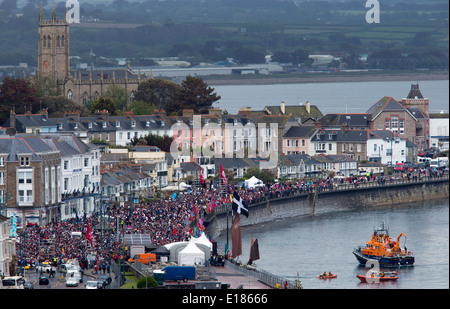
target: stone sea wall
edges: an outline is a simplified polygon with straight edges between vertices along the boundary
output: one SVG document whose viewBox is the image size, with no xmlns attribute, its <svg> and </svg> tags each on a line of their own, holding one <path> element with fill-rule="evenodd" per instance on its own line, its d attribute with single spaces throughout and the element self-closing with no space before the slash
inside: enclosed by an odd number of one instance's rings
<svg viewBox="0 0 450 309">
<path fill-rule="evenodd" d="M 338 190 L 315 193 L 310 193 L 273 199 L 257 204 L 253 204 L 249 206 L 249 219 L 241 215 L 241 226 L 255 225 L 280 219 L 297 216 L 318 214 L 337 211 L 352 210 L 358 210 L 384 206 L 405 204 L 430 200 L 445 199 L 449 199 L 449 182 L 448 178 L 440 179 L 423 182 L 411 182 L 391 185 L 353 188 L 342 190 Z M 231 205 L 229 205 L 229 212 L 222 210 L 206 220 L 207 225 L 206 234 L 215 238 L 227 229 L 227 215 L 229 227 L 231 224 Z"/>
</svg>

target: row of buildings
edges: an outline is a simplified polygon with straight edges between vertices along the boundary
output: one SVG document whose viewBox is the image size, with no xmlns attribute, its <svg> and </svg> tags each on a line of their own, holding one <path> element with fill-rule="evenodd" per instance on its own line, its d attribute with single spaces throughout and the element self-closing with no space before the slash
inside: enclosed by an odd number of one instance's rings
<svg viewBox="0 0 450 309">
<path fill-rule="evenodd" d="M 215 178 L 220 165 L 232 171 L 240 179 L 250 167 L 272 170 L 278 177 L 299 179 L 331 173 L 346 176 L 356 174 L 364 162 L 372 163 L 372 170 L 385 165 L 392 166 L 400 162 L 415 162 L 418 153 L 431 146 L 448 150 L 448 115 L 428 115 L 429 100 L 423 97 L 417 84 L 412 85 L 408 96 L 400 100 L 385 96 L 369 108 L 366 113 L 344 113 L 323 115 L 317 107 L 308 102 L 304 105 L 287 106 L 283 103 L 256 111 L 242 107 L 237 114 L 229 115 L 214 107 L 206 115 L 194 115 L 193 110 L 183 110 L 183 116 L 168 116 L 161 110 L 152 115 L 136 115 L 128 111 L 122 116 L 112 116 L 106 111 L 99 111 L 92 117 L 80 117 L 79 112 L 68 112 L 62 118 L 50 118 L 45 110 L 38 114 L 16 114 L 12 110 L 9 119 L 0 128 L 0 204 L 4 213 L 18 216 L 20 224 L 32 222 L 39 224 L 89 214 L 99 206 L 102 196 L 111 196 L 118 201 L 126 202 L 132 199 L 131 193 L 143 196 L 151 196 L 158 190 L 182 181 L 195 183 L 201 172 L 204 179 Z M 165 152 L 153 145 L 130 147 L 130 141 L 150 134 L 173 137 L 170 151 Z"/>
</svg>

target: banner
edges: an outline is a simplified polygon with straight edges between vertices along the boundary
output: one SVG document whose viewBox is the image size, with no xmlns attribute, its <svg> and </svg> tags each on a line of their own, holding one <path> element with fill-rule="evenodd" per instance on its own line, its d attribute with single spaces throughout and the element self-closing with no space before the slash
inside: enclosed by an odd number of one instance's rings
<svg viewBox="0 0 450 309">
<path fill-rule="evenodd" d="M 241 214 L 237 213 L 234 220 L 233 221 L 231 229 L 232 245 L 232 256 L 235 258 L 240 255 L 242 254 L 242 247 L 241 232 L 240 215 Z"/>
</svg>

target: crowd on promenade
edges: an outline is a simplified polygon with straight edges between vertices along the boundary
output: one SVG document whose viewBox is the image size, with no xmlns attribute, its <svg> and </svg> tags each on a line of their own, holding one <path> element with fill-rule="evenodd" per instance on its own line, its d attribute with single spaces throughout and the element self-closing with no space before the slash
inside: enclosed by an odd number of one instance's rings
<svg viewBox="0 0 450 309">
<path fill-rule="evenodd" d="M 237 192 L 247 204 L 258 203 L 272 198 L 325 190 L 335 190 L 344 185 L 357 186 L 361 184 L 372 183 L 383 185 L 394 182 L 394 176 L 383 177 L 367 174 L 367 175 L 350 177 L 337 179 L 331 178 L 297 181 L 288 181 L 272 184 L 268 184 L 253 188 L 245 188 L 234 185 L 229 185 L 220 192 L 214 186 L 198 188 L 159 200 L 131 205 L 122 206 L 118 203 L 105 202 L 102 206 L 102 210 L 94 213 L 87 218 L 82 215 L 72 219 L 59 222 L 53 222 L 43 226 L 34 225 L 24 228 L 20 235 L 20 242 L 17 246 L 16 250 L 20 263 L 27 263 L 37 264 L 45 260 L 55 261 L 58 265 L 70 259 L 77 259 L 83 268 L 88 267 L 88 255 L 94 256 L 96 260 L 91 260 L 91 264 L 96 262 L 105 265 L 109 258 L 116 259 L 126 254 L 120 235 L 124 234 L 149 234 L 153 245 L 160 246 L 170 243 L 187 240 L 204 229 L 202 220 L 216 207 L 231 202 L 233 191 Z M 395 174 L 395 178 L 405 181 L 414 181 L 444 176 L 442 171 L 427 170 L 426 172 Z M 99 224 L 101 218 L 107 218 L 107 226 Z M 87 239 L 88 229 L 90 230 L 92 243 Z"/>
</svg>

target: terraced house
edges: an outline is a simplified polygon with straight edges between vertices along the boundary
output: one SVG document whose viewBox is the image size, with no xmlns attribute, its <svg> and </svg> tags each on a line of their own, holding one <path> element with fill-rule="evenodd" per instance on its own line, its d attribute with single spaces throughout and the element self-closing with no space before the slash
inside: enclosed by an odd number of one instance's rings
<svg viewBox="0 0 450 309">
<path fill-rule="evenodd" d="M 0 194 L 2 204 L 7 206 L 8 218 L 15 213 L 19 217 L 18 226 L 25 224 L 45 224 L 93 212 L 97 202 L 96 197 L 99 191 L 100 179 L 100 171 L 99 150 L 93 145 L 87 145 L 73 135 L 59 136 L 40 136 L 25 134 L 17 134 L 13 136 L 4 136 L 0 138 Z"/>
</svg>

